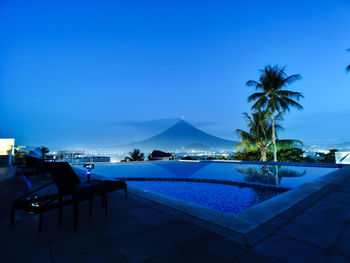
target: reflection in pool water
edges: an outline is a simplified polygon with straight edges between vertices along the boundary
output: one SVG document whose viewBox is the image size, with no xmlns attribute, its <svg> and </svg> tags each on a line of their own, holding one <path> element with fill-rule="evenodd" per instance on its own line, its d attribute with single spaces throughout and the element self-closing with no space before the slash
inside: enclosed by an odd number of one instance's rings
<svg viewBox="0 0 350 263">
<path fill-rule="evenodd" d="M 147 191 L 152 191 L 164 195 L 188 202 L 197 204 L 228 213 L 236 213 L 273 197 L 281 193 L 281 189 L 293 188 L 311 181 L 331 172 L 337 170 L 334 168 L 279 166 L 267 165 L 208 162 L 186 162 L 173 161 L 169 162 L 152 162 L 100 165 L 96 165 L 94 171 L 94 176 L 99 176 L 105 178 L 125 179 L 129 185 L 135 186 Z M 217 183 L 188 182 L 184 180 L 200 181 L 206 180 L 208 181 L 215 180 Z M 146 181 L 152 178 L 157 180 L 161 179 L 168 180 L 179 180 L 184 182 L 175 181 Z M 229 181 L 237 185 L 226 185 L 221 183 Z M 266 187 L 266 185 L 271 185 L 275 187 Z M 262 186 L 257 186 L 257 184 L 262 184 Z M 246 183 L 252 183 L 247 186 Z"/>
<path fill-rule="evenodd" d="M 306 170 L 300 171 L 296 171 L 287 167 L 262 165 L 260 168 L 255 166 L 246 166 L 248 167 L 236 166 L 235 169 L 240 173 L 245 174 L 244 179 L 245 181 L 250 182 L 266 184 L 274 185 L 279 186 L 281 181 L 283 177 L 300 177 L 306 174 Z"/>
<path fill-rule="evenodd" d="M 207 162 L 187 162 L 172 161 L 168 162 L 148 162 L 138 163 L 95 165 L 94 174 L 106 178 L 167 178 L 211 179 L 238 182 L 246 182 L 266 184 L 288 188 L 294 188 L 303 184 L 314 180 L 333 171 L 337 170 L 337 168 L 311 167 L 293 166 L 283 166 L 231 163 Z"/>
</svg>

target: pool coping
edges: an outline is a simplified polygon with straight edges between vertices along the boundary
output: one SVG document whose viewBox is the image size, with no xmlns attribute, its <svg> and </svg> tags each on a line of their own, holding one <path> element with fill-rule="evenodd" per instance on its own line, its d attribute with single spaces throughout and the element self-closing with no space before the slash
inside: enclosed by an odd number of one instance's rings
<svg viewBox="0 0 350 263">
<path fill-rule="evenodd" d="M 249 187 L 257 189 L 274 191 L 279 192 L 285 192 L 290 190 L 291 188 L 289 187 L 279 186 L 260 183 L 249 182 L 239 181 L 235 181 L 219 179 L 210 179 L 198 178 L 176 177 L 116 177 L 115 180 L 128 182 L 129 181 L 171 181 L 190 182 L 209 183 L 216 184 L 231 185 L 241 187 Z"/>
<path fill-rule="evenodd" d="M 327 163 L 320 163 L 300 162 L 278 162 L 268 161 L 264 162 L 260 161 L 255 161 L 235 160 L 202 160 L 199 162 L 205 162 L 226 163 L 246 164 L 259 165 L 267 165 L 288 166 L 293 166 L 310 167 L 314 167 L 335 168 L 341 168 L 350 165 L 345 164 Z M 181 160 L 179 161 L 183 161 L 185 160 Z"/>
<path fill-rule="evenodd" d="M 156 160 L 148 161 L 150 160 L 131 162 L 94 162 L 95 165 L 124 165 L 152 163 L 181 162 L 193 162 L 197 163 L 199 162 L 230 163 L 243 164 L 262 165 L 266 165 L 289 166 L 294 166 L 313 167 L 336 168 L 340 168 L 350 166 L 350 164 L 323 163 L 298 162 L 278 162 L 268 161 L 264 162 L 260 161 L 256 161 L 234 160 L 221 160 L 217 159 L 211 160 L 181 160 L 183 159 L 177 160 Z M 68 163 L 71 165 L 82 165 L 87 163 L 85 162 L 83 163 Z"/>
<path fill-rule="evenodd" d="M 242 234 L 246 234 L 262 225 L 268 221 L 283 213 L 303 200 L 322 190 L 322 189 L 344 177 L 349 177 L 350 169 L 344 167 L 323 176 L 313 181 L 300 186 L 286 192 L 266 201 L 235 214 L 229 214 L 206 207 L 180 200 L 136 187 L 132 186 L 128 186 L 128 191 L 138 196 L 161 204 L 167 207 L 174 209 L 191 216 L 204 221 L 230 230 Z"/>
</svg>

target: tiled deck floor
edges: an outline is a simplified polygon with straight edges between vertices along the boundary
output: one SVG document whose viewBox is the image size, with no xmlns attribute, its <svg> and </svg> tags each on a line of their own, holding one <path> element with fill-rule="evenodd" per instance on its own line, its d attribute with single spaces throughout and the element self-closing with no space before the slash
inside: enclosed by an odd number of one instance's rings
<svg viewBox="0 0 350 263">
<path fill-rule="evenodd" d="M 17 196 L 29 190 L 21 177 L 0 180 L 0 262 L 137 262 L 350 262 L 350 177 L 324 189 L 320 192 L 244 236 L 209 224 L 147 200 L 142 199 L 134 195 L 130 195 L 128 200 L 124 200 L 122 192 L 110 193 L 110 214 L 108 220 L 104 216 L 104 211 L 99 206 L 99 200 L 95 201 L 93 216 L 88 216 L 88 208 L 86 202 L 81 205 L 78 231 L 72 231 L 71 207 L 64 208 L 63 227 L 57 227 L 57 211 L 44 214 L 43 233 L 37 234 L 37 217 L 19 213 L 14 228 L 9 225 L 10 202 Z"/>
</svg>

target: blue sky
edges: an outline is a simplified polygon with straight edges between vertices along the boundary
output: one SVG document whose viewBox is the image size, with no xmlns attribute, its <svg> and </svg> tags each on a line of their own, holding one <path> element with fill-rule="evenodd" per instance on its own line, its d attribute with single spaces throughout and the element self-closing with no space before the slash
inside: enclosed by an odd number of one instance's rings
<svg viewBox="0 0 350 263">
<path fill-rule="evenodd" d="M 258 70 L 269 64 L 287 65 L 287 74 L 301 73 L 303 79 L 289 87 L 304 94 L 304 110 L 299 112 L 294 110 L 286 116 L 283 124 L 285 128 L 279 137 L 300 139 L 307 143 L 332 143 L 350 141 L 350 74 L 346 74 L 344 69 L 350 62 L 350 52 L 345 51 L 350 45 L 350 2 L 345 0 L 323 1 L 130 1 L 32 1 L 2 0 L 0 7 L 0 137 L 15 137 L 18 145 L 46 145 L 53 148 L 109 146 L 144 139 L 164 129 L 181 118 L 214 135 L 229 139 L 237 139 L 234 134 L 235 128 L 246 128 L 241 113 L 251 110 L 246 98 L 253 91 L 244 85 L 248 79 L 258 79 Z"/>
</svg>

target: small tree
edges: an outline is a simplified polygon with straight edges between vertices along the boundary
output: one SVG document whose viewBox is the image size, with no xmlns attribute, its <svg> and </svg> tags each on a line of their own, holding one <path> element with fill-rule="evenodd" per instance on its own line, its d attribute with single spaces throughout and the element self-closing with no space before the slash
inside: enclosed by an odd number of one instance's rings
<svg viewBox="0 0 350 263">
<path fill-rule="evenodd" d="M 270 160 L 269 156 L 271 151 L 273 151 L 271 143 L 272 142 L 271 137 L 272 130 L 271 126 L 271 121 L 269 121 L 269 114 L 265 112 L 259 110 L 250 116 L 246 113 L 243 114 L 246 121 L 247 121 L 249 130 L 245 131 L 237 128 L 236 133 L 241 137 L 241 141 L 235 145 L 235 148 L 243 148 L 243 153 L 235 153 L 235 159 L 244 158 L 243 160 L 254 160 L 265 161 Z M 288 139 L 282 140 L 276 139 L 276 147 L 278 150 L 287 149 L 291 149 L 298 145 L 298 146 L 302 146 L 302 141 Z M 277 122 L 283 120 L 282 114 L 280 112 L 275 118 L 275 132 L 284 128 Z M 260 156 L 257 160 L 257 151 L 260 151 Z M 277 132 L 276 137 L 277 139 Z"/>
<path fill-rule="evenodd" d="M 248 124 L 249 131 L 246 131 L 239 129 L 236 130 L 237 135 L 241 138 L 241 141 L 235 145 L 235 148 L 243 148 L 245 152 L 254 151 L 258 149 L 260 152 L 260 161 L 267 161 L 267 148 L 271 141 L 271 132 L 270 125 L 268 121 L 268 113 L 259 110 L 250 116 L 246 113 L 243 113 L 244 118 Z"/>
<path fill-rule="evenodd" d="M 46 154 L 49 153 L 49 149 L 47 147 L 43 146 L 42 145 L 40 150 L 42 154 L 42 159 L 45 159 L 46 158 Z"/>
<path fill-rule="evenodd" d="M 17 165 L 26 163 L 25 162 L 25 154 L 20 151 L 21 150 L 15 149 L 14 154 L 15 161 L 13 162 Z"/>
<path fill-rule="evenodd" d="M 125 161 L 144 161 L 144 153 L 141 153 L 140 150 L 135 148 L 135 149 L 132 150 L 134 151 L 129 152 L 129 156 L 127 156 L 125 157 Z"/>
<path fill-rule="evenodd" d="M 236 160 L 254 161 L 261 161 L 261 151 L 257 149 L 247 149 L 245 150 L 239 153 L 239 151 L 234 154 L 233 159 Z M 272 159 L 272 154 L 269 152 L 268 151 L 266 156 L 268 161 Z"/>
<path fill-rule="evenodd" d="M 319 162 L 324 163 L 335 163 L 335 152 L 339 151 L 336 149 L 332 149 L 327 153 L 325 153 L 317 152 L 316 155 L 317 156 L 321 157 L 322 159 L 319 160 Z"/>
<path fill-rule="evenodd" d="M 300 148 L 295 147 L 292 147 L 288 148 L 284 148 L 278 149 L 278 160 L 281 162 L 315 162 L 310 158 L 304 157 L 304 153 L 306 153 Z"/>
</svg>

